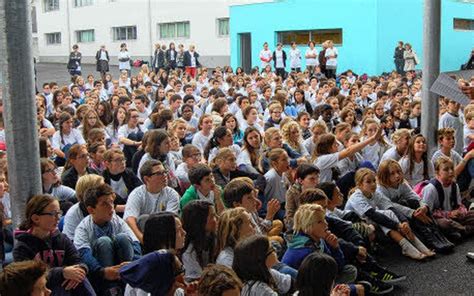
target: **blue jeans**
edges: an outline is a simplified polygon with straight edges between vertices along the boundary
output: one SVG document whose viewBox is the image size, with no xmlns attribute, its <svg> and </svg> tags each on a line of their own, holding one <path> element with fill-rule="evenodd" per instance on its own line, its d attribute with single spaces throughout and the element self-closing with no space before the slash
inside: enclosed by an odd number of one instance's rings
<svg viewBox="0 0 474 296">
<path fill-rule="evenodd" d="M 134 253 L 133 248 L 132 242 L 126 234 L 118 234 L 113 240 L 109 237 L 105 236 L 98 239 L 92 244 L 92 249 L 93 255 L 99 262 L 102 266 L 107 267 L 112 266 L 128 261 L 132 261 Z"/>
<path fill-rule="evenodd" d="M 293 280 L 296 280 L 298 273 L 298 271 L 284 263 L 280 262 L 278 263 L 271 268 L 278 271 L 281 273 L 285 274 L 290 275 Z"/>
</svg>

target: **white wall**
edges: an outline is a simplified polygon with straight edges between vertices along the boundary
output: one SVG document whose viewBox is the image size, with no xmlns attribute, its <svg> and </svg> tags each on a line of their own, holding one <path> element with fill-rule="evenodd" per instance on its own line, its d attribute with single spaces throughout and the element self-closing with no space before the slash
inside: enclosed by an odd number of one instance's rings
<svg viewBox="0 0 474 296">
<path fill-rule="evenodd" d="M 217 33 L 217 19 L 229 17 L 229 5 L 262 2 L 268 2 L 269 0 L 132 0 L 94 0 L 93 6 L 73 7 L 74 0 L 60 0 L 60 7 L 59 11 L 44 12 L 43 0 L 35 0 L 37 9 L 39 54 L 42 61 L 51 62 L 66 62 L 71 46 L 77 42 L 75 31 L 91 29 L 95 29 L 95 42 L 78 44 L 83 55 L 83 62 L 94 62 L 93 58 L 100 45 L 105 44 L 111 56 L 117 55 L 121 41 L 113 42 L 112 27 L 132 25 L 137 26 L 137 40 L 127 40 L 128 48 L 133 57 L 147 58 L 153 53 L 153 44 L 157 42 L 168 44 L 173 40 L 176 44 L 183 43 L 186 49 L 190 43 L 195 45 L 206 65 L 211 66 L 225 63 L 229 65 L 230 49 L 230 42 L 229 37 L 219 37 Z M 185 39 L 181 38 L 171 39 L 159 39 L 159 23 L 190 21 L 190 37 Z M 46 45 L 45 33 L 61 32 L 62 41 L 60 45 Z M 69 30 L 68 26 L 67 7 L 69 3 Z M 112 57 L 112 62 L 117 63 L 116 59 Z"/>
</svg>

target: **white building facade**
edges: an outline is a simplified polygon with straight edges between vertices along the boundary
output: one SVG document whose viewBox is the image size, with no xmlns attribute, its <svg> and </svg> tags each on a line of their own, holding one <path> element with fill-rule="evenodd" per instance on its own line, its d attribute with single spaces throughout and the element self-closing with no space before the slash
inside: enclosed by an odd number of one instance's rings
<svg viewBox="0 0 474 296">
<path fill-rule="evenodd" d="M 117 56 L 121 42 L 126 44 L 133 59 L 139 59 L 150 60 L 154 50 L 154 43 L 164 44 L 168 47 L 170 42 L 184 45 L 187 50 L 190 44 L 194 44 L 198 53 L 202 64 L 209 67 L 221 66 L 230 64 L 230 48 L 229 31 L 230 27 L 229 12 L 229 5 L 269 1 L 232 0 L 97 0 L 35 0 L 33 4 L 36 8 L 38 53 L 39 62 L 55 62 L 66 63 L 72 46 L 76 43 L 83 56 L 83 63 L 95 63 L 95 54 L 101 45 L 105 45 L 111 57 L 111 64 L 118 64 Z"/>
</svg>

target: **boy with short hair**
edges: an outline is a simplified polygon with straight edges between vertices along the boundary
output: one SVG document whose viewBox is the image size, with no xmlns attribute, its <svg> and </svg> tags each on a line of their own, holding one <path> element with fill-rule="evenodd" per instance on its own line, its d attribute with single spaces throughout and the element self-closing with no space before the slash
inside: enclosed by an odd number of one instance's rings
<svg viewBox="0 0 474 296">
<path fill-rule="evenodd" d="M 283 240 L 280 235 L 283 228 L 283 223 L 279 220 L 274 220 L 274 216 L 278 211 L 280 207 L 280 203 L 275 199 L 270 200 L 267 205 L 266 215 L 264 219 L 258 216 L 257 208 L 262 205 L 257 196 L 258 190 L 255 188 L 251 179 L 247 177 L 238 177 L 229 182 L 224 189 L 223 195 L 224 203 L 227 208 L 244 207 L 250 214 L 258 233 L 267 235 L 270 240 L 276 241 L 281 244 L 283 244 Z"/>
<path fill-rule="evenodd" d="M 319 183 L 319 177 L 320 171 L 315 165 L 309 164 L 302 164 L 297 167 L 295 177 L 296 181 L 289 189 L 286 193 L 285 216 L 285 224 L 288 230 L 293 230 L 293 219 L 294 215 L 301 203 L 300 198 L 301 193 L 305 190 L 311 188 L 315 188 Z"/>
<path fill-rule="evenodd" d="M 180 209 L 182 210 L 190 201 L 195 200 L 203 200 L 207 201 L 211 203 L 215 206 L 217 214 L 219 214 L 224 210 L 224 206 L 222 200 L 222 192 L 220 187 L 216 185 L 212 171 L 207 165 L 203 164 L 199 164 L 194 167 L 190 169 L 188 174 L 191 185 L 186 191 L 182 197 L 180 201 Z"/>
<path fill-rule="evenodd" d="M 455 130 L 452 128 L 440 128 L 437 134 L 438 140 L 439 146 L 440 144 L 440 149 L 434 152 L 431 160 L 433 164 L 442 156 L 447 157 L 453 161 L 454 167 L 455 175 L 458 176 L 462 173 L 465 168 L 468 161 L 474 157 L 474 150 L 472 150 L 463 157 L 459 154 L 456 151 L 452 150 L 455 144 L 454 133 L 455 135 Z"/>
<path fill-rule="evenodd" d="M 141 255 L 141 248 L 138 240 L 127 224 L 119 217 L 115 214 L 114 207 L 114 203 L 115 195 L 111 187 L 107 184 L 103 184 L 86 190 L 84 198 L 84 203 L 90 216 L 85 217 L 77 227 L 74 238 L 74 245 L 79 252 L 82 260 L 88 267 L 91 274 L 96 281 L 95 287 L 102 292 L 97 294 L 112 293 L 116 292 L 121 284 L 116 281 L 120 281 L 119 271 L 120 267 L 129 262 L 138 259 Z"/>
<path fill-rule="evenodd" d="M 469 235 L 474 233 L 474 211 L 468 211 L 464 205 L 463 205 L 459 187 L 455 180 L 454 168 L 454 164 L 452 160 L 445 156 L 440 156 L 435 163 L 435 178 L 431 180 L 423 189 L 422 194 L 423 201 L 429 208 L 441 229 L 447 232 L 447 235 L 458 240 L 461 235 Z"/>
<path fill-rule="evenodd" d="M 444 128 L 453 128 L 455 132 L 454 137 L 455 135 L 455 145 L 454 149 L 458 154 L 462 154 L 463 150 L 463 122 L 459 115 L 460 104 L 453 100 L 448 100 L 447 107 L 447 111 L 440 117 L 438 127 L 439 129 Z"/>
<path fill-rule="evenodd" d="M 183 161 L 176 169 L 176 176 L 178 179 L 179 186 L 181 190 L 181 192 L 185 192 L 191 185 L 188 174 L 190 169 L 194 167 L 199 163 L 200 163 L 202 159 L 202 155 L 199 149 L 195 146 L 191 144 L 186 144 L 183 148 L 181 152 L 182 153 Z"/>
</svg>

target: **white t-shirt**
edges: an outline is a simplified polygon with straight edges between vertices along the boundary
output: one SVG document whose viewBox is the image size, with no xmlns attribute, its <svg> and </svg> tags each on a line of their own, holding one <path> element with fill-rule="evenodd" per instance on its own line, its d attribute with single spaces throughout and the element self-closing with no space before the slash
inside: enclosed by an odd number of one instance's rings
<svg viewBox="0 0 474 296">
<path fill-rule="evenodd" d="M 338 52 L 336 48 L 335 47 L 331 48 L 327 48 L 325 54 L 326 59 L 327 57 L 326 66 L 331 66 L 336 67 L 337 65 L 337 59 L 336 57 L 332 58 L 328 58 L 331 56 L 337 56 L 338 54 Z"/>
<path fill-rule="evenodd" d="M 335 153 L 318 156 L 314 164 L 315 165 L 320 169 L 320 182 L 333 182 L 332 177 L 332 168 L 338 167 L 337 166 L 339 159 L 339 152 Z"/>
<path fill-rule="evenodd" d="M 192 145 L 194 145 L 203 153 L 205 148 L 207 144 L 211 138 L 213 133 L 212 132 L 207 136 L 203 135 L 202 131 L 198 131 L 193 137 L 192 141 Z"/>
<path fill-rule="evenodd" d="M 301 66 L 301 54 L 299 49 L 297 48 L 295 49 L 291 49 L 289 52 L 290 64 L 290 68 L 300 68 Z"/>
<path fill-rule="evenodd" d="M 317 57 L 313 58 L 306 58 L 306 65 L 309 66 L 318 66 L 319 64 L 318 58 L 318 53 L 315 47 L 311 51 L 311 48 L 308 48 L 306 51 L 305 56 L 310 55 L 314 55 Z"/>
<path fill-rule="evenodd" d="M 284 68 L 283 54 L 283 50 L 275 50 L 276 64 L 276 68 Z"/>
<path fill-rule="evenodd" d="M 264 59 L 267 60 L 272 58 L 272 52 L 269 50 L 263 50 L 265 49 L 261 50 L 259 57 Z M 269 62 L 265 62 L 261 60 L 261 65 L 262 69 L 266 67 L 267 65 L 271 65 L 270 64 Z"/>
<path fill-rule="evenodd" d="M 85 144 L 85 141 L 81 133 L 76 129 L 72 129 L 70 133 L 68 134 L 69 135 L 63 134 L 61 138 L 60 131 L 56 131 L 53 135 L 51 144 L 54 149 L 60 149 L 65 148 L 63 147 L 67 145 L 82 144 L 80 145 Z"/>
</svg>

